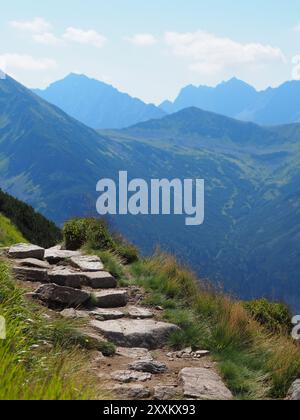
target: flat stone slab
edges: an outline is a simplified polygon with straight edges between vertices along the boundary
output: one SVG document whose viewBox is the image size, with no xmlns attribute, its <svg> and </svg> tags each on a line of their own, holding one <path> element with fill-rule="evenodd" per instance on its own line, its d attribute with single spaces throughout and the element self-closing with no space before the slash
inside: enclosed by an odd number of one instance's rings
<svg viewBox="0 0 300 420">
<path fill-rule="evenodd" d="M 100 308 L 117 308 L 124 307 L 127 305 L 128 301 L 128 294 L 126 290 L 120 290 L 122 289 L 118 290 L 110 290 L 99 292 L 94 293 L 93 296 L 93 301 L 96 306 Z"/>
<path fill-rule="evenodd" d="M 78 251 L 74 251 L 62 250 L 61 249 L 57 247 L 52 247 L 54 248 L 47 249 L 45 250 L 44 259 L 50 263 L 51 264 L 57 264 L 61 262 L 62 261 L 70 259 L 73 257 L 79 256 L 82 254 Z"/>
<path fill-rule="evenodd" d="M 17 267 L 13 267 L 13 272 L 15 276 L 18 280 L 34 282 L 47 283 L 49 283 L 49 279 L 48 274 L 46 269 L 38 268 L 23 267 L 15 266 Z"/>
<path fill-rule="evenodd" d="M 136 371 L 128 370 L 121 370 L 119 371 L 114 372 L 111 374 L 111 378 L 116 381 L 124 383 L 139 382 L 145 382 L 149 380 L 151 380 L 152 376 L 150 373 L 134 372 Z"/>
<path fill-rule="evenodd" d="M 89 315 L 97 320 L 101 321 L 114 320 L 120 319 L 125 317 L 124 313 L 120 311 L 113 309 L 104 309 L 98 308 L 94 310 L 89 312 Z"/>
<path fill-rule="evenodd" d="M 149 319 L 154 317 L 154 314 L 149 310 L 142 307 L 134 306 L 128 306 L 126 309 L 126 313 L 128 316 L 129 317 L 135 319 Z"/>
<path fill-rule="evenodd" d="M 137 385 L 117 385 L 110 389 L 115 394 L 122 400 L 141 400 L 149 398 L 151 396 L 151 392 L 146 388 L 142 385 L 141 385 L 135 384 Z"/>
<path fill-rule="evenodd" d="M 132 348 L 118 347 L 116 350 L 116 355 L 124 357 L 129 359 L 140 360 L 138 359 L 149 360 L 153 360 L 153 358 L 151 354 L 148 349 L 144 348 Z"/>
<path fill-rule="evenodd" d="M 201 400 L 232 400 L 233 396 L 231 392 L 225 385 L 219 375 L 211 370 L 202 368 L 184 368 L 179 375 L 180 382 L 182 383 L 184 392 L 184 396 Z"/>
<path fill-rule="evenodd" d="M 81 273 L 77 272 L 75 272 L 67 268 L 59 267 L 56 268 L 50 271 L 48 271 L 48 275 L 51 283 L 54 283 L 61 286 L 71 287 L 73 288 L 80 289 L 84 281 L 84 277 Z"/>
<path fill-rule="evenodd" d="M 171 334 L 179 330 L 179 328 L 172 324 L 161 322 L 157 322 L 153 320 L 137 320 L 119 319 L 121 320 L 109 321 L 91 321 L 91 326 L 115 344 L 122 347 L 140 347 L 150 349 L 157 349 L 163 347 L 168 341 Z"/>
<path fill-rule="evenodd" d="M 102 271 L 104 270 L 104 266 L 99 257 L 95 256 L 88 256 L 78 255 L 80 256 L 75 256 L 71 257 L 70 262 L 70 264 L 84 272 L 93 272 Z"/>
<path fill-rule="evenodd" d="M 34 268 L 49 269 L 50 267 L 50 265 L 45 261 L 40 260 L 32 258 L 28 258 L 24 259 L 16 260 L 15 263 L 17 266 L 30 268 Z"/>
<path fill-rule="evenodd" d="M 61 312 L 60 313 L 61 316 L 67 319 L 88 319 L 90 318 L 90 314 L 89 311 L 85 311 L 77 310 L 73 308 L 68 308 L 70 309 L 66 309 Z"/>
<path fill-rule="evenodd" d="M 45 249 L 35 245 L 31 244 L 25 244 L 21 243 L 13 246 L 9 248 L 8 255 L 10 258 L 21 259 L 32 258 L 40 260 L 43 260 L 45 252 Z"/>
<path fill-rule="evenodd" d="M 112 289 L 117 287 L 117 282 L 115 278 L 109 273 L 104 271 L 99 271 L 97 272 L 83 272 L 80 274 L 84 277 L 85 285 L 86 285 L 94 289 Z"/>
<path fill-rule="evenodd" d="M 153 374 L 160 374 L 168 372 L 168 368 L 165 363 L 146 359 L 148 360 L 140 360 L 133 363 L 132 363 L 128 366 L 130 370 L 141 372 L 147 372 Z"/>
<path fill-rule="evenodd" d="M 90 298 L 90 294 L 84 291 L 68 287 L 59 286 L 59 285 L 51 283 L 52 284 L 41 285 L 33 294 L 39 299 L 46 303 L 50 307 L 54 306 L 65 307 L 72 307 L 76 308 L 88 302 Z"/>
</svg>

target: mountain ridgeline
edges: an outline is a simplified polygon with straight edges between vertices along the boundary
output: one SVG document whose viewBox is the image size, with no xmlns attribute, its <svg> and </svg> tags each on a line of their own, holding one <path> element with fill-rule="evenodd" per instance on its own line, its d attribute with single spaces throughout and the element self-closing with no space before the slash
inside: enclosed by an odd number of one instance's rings
<svg viewBox="0 0 300 420">
<path fill-rule="evenodd" d="M 123 128 L 144 121 L 154 118 L 160 118 L 165 115 L 165 112 L 152 104 L 146 104 L 137 98 L 133 98 L 127 94 L 120 92 L 112 86 L 107 84 L 87 77 L 83 75 L 71 74 L 64 79 L 54 83 L 44 90 L 34 90 L 34 92 L 44 99 L 60 108 L 70 115 L 86 125 L 95 129 L 106 128 Z"/>
<path fill-rule="evenodd" d="M 119 170 L 127 170 L 129 178 L 138 177 L 147 181 L 153 178 L 204 178 L 206 183 L 205 223 L 198 227 L 186 227 L 182 216 L 113 216 L 109 222 L 145 252 L 150 254 L 159 243 L 162 249 L 177 254 L 181 261 L 192 266 L 199 274 L 223 284 L 225 290 L 246 299 L 261 297 L 287 301 L 296 311 L 300 309 L 300 298 L 298 287 L 300 264 L 298 240 L 300 232 L 300 124 L 267 128 L 190 107 L 169 116 L 141 123 L 122 130 L 108 130 L 97 132 L 85 126 L 11 79 L 0 80 L 0 185 L 4 190 L 25 201 L 59 224 L 73 216 L 91 216 L 95 214 L 96 184 L 100 178 L 117 179 Z"/>
<path fill-rule="evenodd" d="M 248 84 L 235 78 L 214 87 L 202 86 L 197 87 L 192 85 L 183 88 L 174 102 L 166 101 L 161 104 L 160 108 L 169 114 L 192 106 L 238 119 L 253 122 L 264 125 L 274 125 L 295 123 L 300 121 L 300 81 L 289 81 L 276 88 L 269 88 L 262 91 L 258 91 Z"/>
</svg>

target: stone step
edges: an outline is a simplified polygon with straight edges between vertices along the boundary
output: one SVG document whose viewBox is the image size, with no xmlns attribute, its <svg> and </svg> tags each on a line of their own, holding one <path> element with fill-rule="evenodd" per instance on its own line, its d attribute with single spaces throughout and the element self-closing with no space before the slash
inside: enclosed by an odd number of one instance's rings
<svg viewBox="0 0 300 420">
<path fill-rule="evenodd" d="M 24 281 L 36 282 L 45 283 L 49 283 L 49 278 L 48 274 L 47 269 L 38 268 L 34 268 L 18 266 L 14 266 L 13 269 L 13 273 L 15 277 L 19 280 Z"/>
<path fill-rule="evenodd" d="M 149 319 L 154 317 L 154 314 L 149 310 L 145 308 L 136 306 L 128 306 L 125 311 L 126 315 L 130 318 L 135 319 Z"/>
<path fill-rule="evenodd" d="M 94 293 L 92 298 L 93 302 L 94 305 L 100 308 L 119 308 L 124 307 L 127 305 L 129 297 L 127 291 L 122 289 L 119 289 L 115 290 L 110 290 L 98 292 Z"/>
<path fill-rule="evenodd" d="M 10 247 L 8 251 L 8 256 L 11 258 L 18 259 L 35 258 L 33 259 L 43 260 L 45 252 L 45 249 L 41 247 L 31 244 L 25 244 L 21 243 Z"/>
<path fill-rule="evenodd" d="M 73 308 L 69 308 L 71 309 L 65 309 L 64 311 L 60 312 L 60 315 L 64 317 L 64 318 L 75 319 L 89 318 L 102 321 L 109 320 L 114 320 L 123 318 L 125 315 L 124 313 L 118 310 L 110 309 L 104 309 L 96 308 L 92 310 L 76 310 Z"/>
<path fill-rule="evenodd" d="M 78 251 L 73 251 L 63 250 L 58 247 L 52 247 L 54 248 L 47 249 L 45 250 L 44 259 L 50 263 L 51 264 L 57 264 L 63 261 L 71 259 L 72 257 L 76 257 L 81 255 L 82 254 Z"/>
<path fill-rule="evenodd" d="M 81 275 L 84 279 L 84 284 L 94 289 L 113 289 L 117 287 L 117 282 L 115 278 L 109 273 L 104 271 L 100 271 L 96 272 L 82 272 Z"/>
<path fill-rule="evenodd" d="M 56 284 L 51 283 L 40 286 L 34 293 L 33 296 L 38 299 L 45 303 L 47 306 L 52 307 L 76 308 L 88 303 L 90 300 L 90 294 L 85 291 L 68 287 L 60 286 Z"/>
<path fill-rule="evenodd" d="M 55 283 L 61 286 L 64 286 L 77 288 L 81 288 L 81 286 L 87 286 L 96 289 L 110 289 L 116 288 L 117 282 L 113 276 L 109 273 L 103 271 L 97 272 L 84 272 L 78 271 L 72 267 L 54 266 L 54 268 L 48 271 L 50 282 Z"/>
<path fill-rule="evenodd" d="M 120 320 L 108 321 L 91 321 L 91 326 L 98 332 L 102 334 L 116 345 L 124 347 L 140 347 L 150 349 L 158 349 L 166 345 L 171 334 L 180 330 L 178 327 L 172 324 L 161 322 L 157 322 L 153 320 L 143 320 L 121 319 Z"/>
<path fill-rule="evenodd" d="M 35 268 L 46 269 L 50 269 L 50 264 L 45 261 L 40 260 L 33 258 L 28 258 L 24 259 L 16 260 L 14 262 L 16 266 L 22 267 Z"/>
<path fill-rule="evenodd" d="M 48 275 L 51 283 L 54 283 L 61 286 L 71 287 L 79 290 L 84 282 L 84 277 L 81 273 L 72 271 L 66 268 L 60 267 L 56 267 L 56 268 L 50 271 L 48 271 Z"/>
<path fill-rule="evenodd" d="M 125 315 L 121 310 L 113 309 L 104 309 L 98 308 L 89 312 L 90 316 L 95 319 L 101 321 L 111 320 L 115 320 L 120 319 L 125 317 Z"/>
<path fill-rule="evenodd" d="M 97 272 L 102 271 L 104 270 L 104 266 L 99 257 L 95 256 L 88 256 L 78 255 L 80 256 L 75 256 L 70 258 L 70 264 L 76 268 L 77 268 L 84 272 Z"/>
<path fill-rule="evenodd" d="M 230 390 L 226 387 L 221 378 L 218 374 L 209 369 L 199 368 L 184 368 L 179 375 L 180 382 L 182 383 L 184 392 L 184 396 L 190 398 L 195 398 L 199 400 L 232 400 L 233 396 Z"/>
</svg>

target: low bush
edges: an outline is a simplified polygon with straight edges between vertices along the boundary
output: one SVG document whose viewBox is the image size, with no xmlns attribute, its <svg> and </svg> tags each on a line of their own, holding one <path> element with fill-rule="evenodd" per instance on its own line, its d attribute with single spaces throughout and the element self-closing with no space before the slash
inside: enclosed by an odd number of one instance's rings
<svg viewBox="0 0 300 420">
<path fill-rule="evenodd" d="M 72 250 L 76 250 L 80 249 L 83 245 L 87 244 L 91 248 L 102 250 L 107 249 L 114 249 L 115 245 L 113 240 L 110 234 L 104 221 L 99 219 L 91 218 L 75 218 L 65 223 L 63 230 L 65 245 L 67 249 Z"/>
</svg>

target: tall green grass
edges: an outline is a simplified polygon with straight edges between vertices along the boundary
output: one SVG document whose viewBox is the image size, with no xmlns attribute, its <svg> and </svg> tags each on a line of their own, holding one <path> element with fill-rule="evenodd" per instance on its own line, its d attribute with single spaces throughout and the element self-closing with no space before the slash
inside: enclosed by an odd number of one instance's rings
<svg viewBox="0 0 300 420">
<path fill-rule="evenodd" d="M 11 277 L 8 265 L 1 259 L 0 264 L 0 315 L 6 319 L 7 338 L 0 341 L 0 400 L 65 400 L 101 398 L 103 395 L 99 386 L 87 371 L 88 361 L 87 354 L 73 343 L 73 335 L 77 333 L 73 325 L 68 321 L 48 317 L 42 308 L 26 300 L 23 295 L 23 291 L 15 284 Z"/>
<path fill-rule="evenodd" d="M 210 285 L 200 281 L 193 273 L 178 264 L 174 258 L 163 254 L 157 254 L 152 258 L 140 261 L 131 266 L 132 282 L 143 286 L 148 293 L 146 304 L 159 304 L 165 308 L 164 318 L 180 326 L 182 330 L 171 337 L 170 344 L 175 348 L 182 348 L 188 346 L 210 350 L 219 367 L 220 372 L 237 399 L 251 399 L 284 398 L 292 382 L 300 376 L 300 348 L 286 335 L 272 334 L 252 318 L 242 303 L 236 301 L 213 289 Z"/>
</svg>

